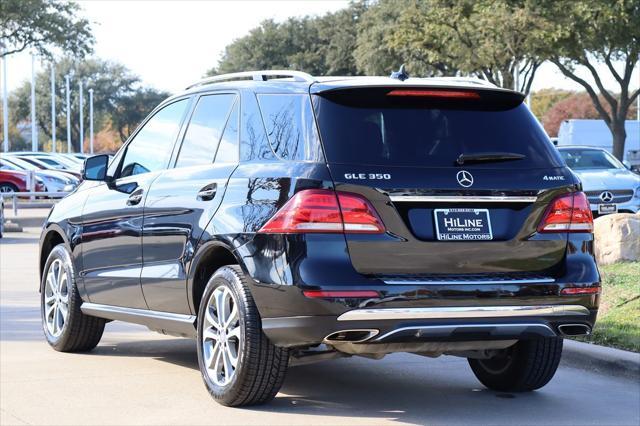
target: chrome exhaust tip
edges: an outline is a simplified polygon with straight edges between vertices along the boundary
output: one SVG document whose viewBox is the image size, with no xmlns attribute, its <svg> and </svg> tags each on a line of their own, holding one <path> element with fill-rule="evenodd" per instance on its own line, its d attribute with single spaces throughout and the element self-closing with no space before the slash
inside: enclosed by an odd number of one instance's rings
<svg viewBox="0 0 640 426">
<path fill-rule="evenodd" d="M 351 329 L 347 330 L 343 330 L 335 332 L 330 334 L 324 338 L 324 342 L 331 344 L 332 343 L 348 342 L 349 343 L 357 343 L 366 341 L 372 338 L 378 334 L 380 330 L 374 329 Z"/>
<path fill-rule="evenodd" d="M 559 332 L 564 336 L 574 336 L 587 335 L 591 334 L 591 329 L 589 326 L 582 324 L 563 324 L 558 326 Z"/>
</svg>

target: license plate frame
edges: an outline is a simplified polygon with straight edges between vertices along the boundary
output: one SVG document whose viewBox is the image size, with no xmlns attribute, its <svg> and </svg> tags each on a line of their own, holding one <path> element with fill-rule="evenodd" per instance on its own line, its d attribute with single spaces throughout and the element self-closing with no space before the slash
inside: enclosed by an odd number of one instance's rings
<svg viewBox="0 0 640 426">
<path fill-rule="evenodd" d="M 436 239 L 439 241 L 489 241 L 493 240 L 493 232 L 491 222 L 489 209 L 463 208 L 450 208 L 446 209 L 434 209 L 433 214 L 436 232 Z M 454 223 L 448 223 L 443 219 L 452 219 Z M 477 220 L 485 220 L 478 226 Z"/>
<path fill-rule="evenodd" d="M 618 205 L 614 203 L 604 203 L 598 205 L 598 213 L 602 215 L 609 214 L 614 214 L 618 212 Z"/>
</svg>

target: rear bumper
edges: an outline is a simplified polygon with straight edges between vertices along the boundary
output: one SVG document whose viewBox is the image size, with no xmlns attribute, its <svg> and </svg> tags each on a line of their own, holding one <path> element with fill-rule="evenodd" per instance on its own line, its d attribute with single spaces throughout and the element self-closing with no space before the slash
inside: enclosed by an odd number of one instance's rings
<svg viewBox="0 0 640 426">
<path fill-rule="evenodd" d="M 323 343 L 336 343 L 354 341 L 348 337 L 350 331 L 371 331 L 355 338 L 358 344 L 381 344 L 411 342 L 454 342 L 514 340 L 559 336 L 563 333 L 558 327 L 564 325 L 583 325 L 587 333 L 593 326 L 597 313 L 597 309 L 589 309 L 581 305 L 538 305 L 536 306 L 500 306 L 408 308 L 354 309 L 337 316 L 305 316 L 270 318 L 263 319 L 263 328 L 265 333 L 275 345 L 287 347 L 305 346 Z"/>
</svg>

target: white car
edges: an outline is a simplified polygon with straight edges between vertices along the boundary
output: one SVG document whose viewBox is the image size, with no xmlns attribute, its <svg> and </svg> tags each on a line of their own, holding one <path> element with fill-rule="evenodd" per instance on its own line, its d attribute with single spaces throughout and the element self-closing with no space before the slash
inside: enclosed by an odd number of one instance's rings
<svg viewBox="0 0 640 426">
<path fill-rule="evenodd" d="M 41 170 L 36 166 L 28 162 L 16 157 L 10 157 L 8 158 L 0 158 L 0 169 L 30 171 L 34 171 L 37 178 L 41 180 L 45 187 L 47 192 L 70 192 L 76 188 L 80 181 L 72 175 L 60 171 L 50 170 Z"/>
<path fill-rule="evenodd" d="M 582 182 L 584 191 L 588 198 L 593 212 L 599 215 L 621 212 L 636 213 L 640 210 L 640 176 L 632 172 L 606 150 L 600 148 L 584 146 L 571 146 L 569 147 L 557 147 L 560 153 L 567 164 Z"/>
</svg>

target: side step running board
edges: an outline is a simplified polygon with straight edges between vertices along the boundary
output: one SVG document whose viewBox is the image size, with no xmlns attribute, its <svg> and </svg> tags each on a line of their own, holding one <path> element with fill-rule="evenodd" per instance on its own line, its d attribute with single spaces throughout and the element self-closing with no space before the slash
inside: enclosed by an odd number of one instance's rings
<svg viewBox="0 0 640 426">
<path fill-rule="evenodd" d="M 153 330 L 166 334 L 195 338 L 197 334 L 196 329 L 196 316 L 183 314 L 169 313 L 134 308 L 130 308 L 106 305 L 84 302 L 81 306 L 82 313 L 88 315 L 113 320 L 117 320 L 139 324 L 146 326 Z"/>
</svg>

